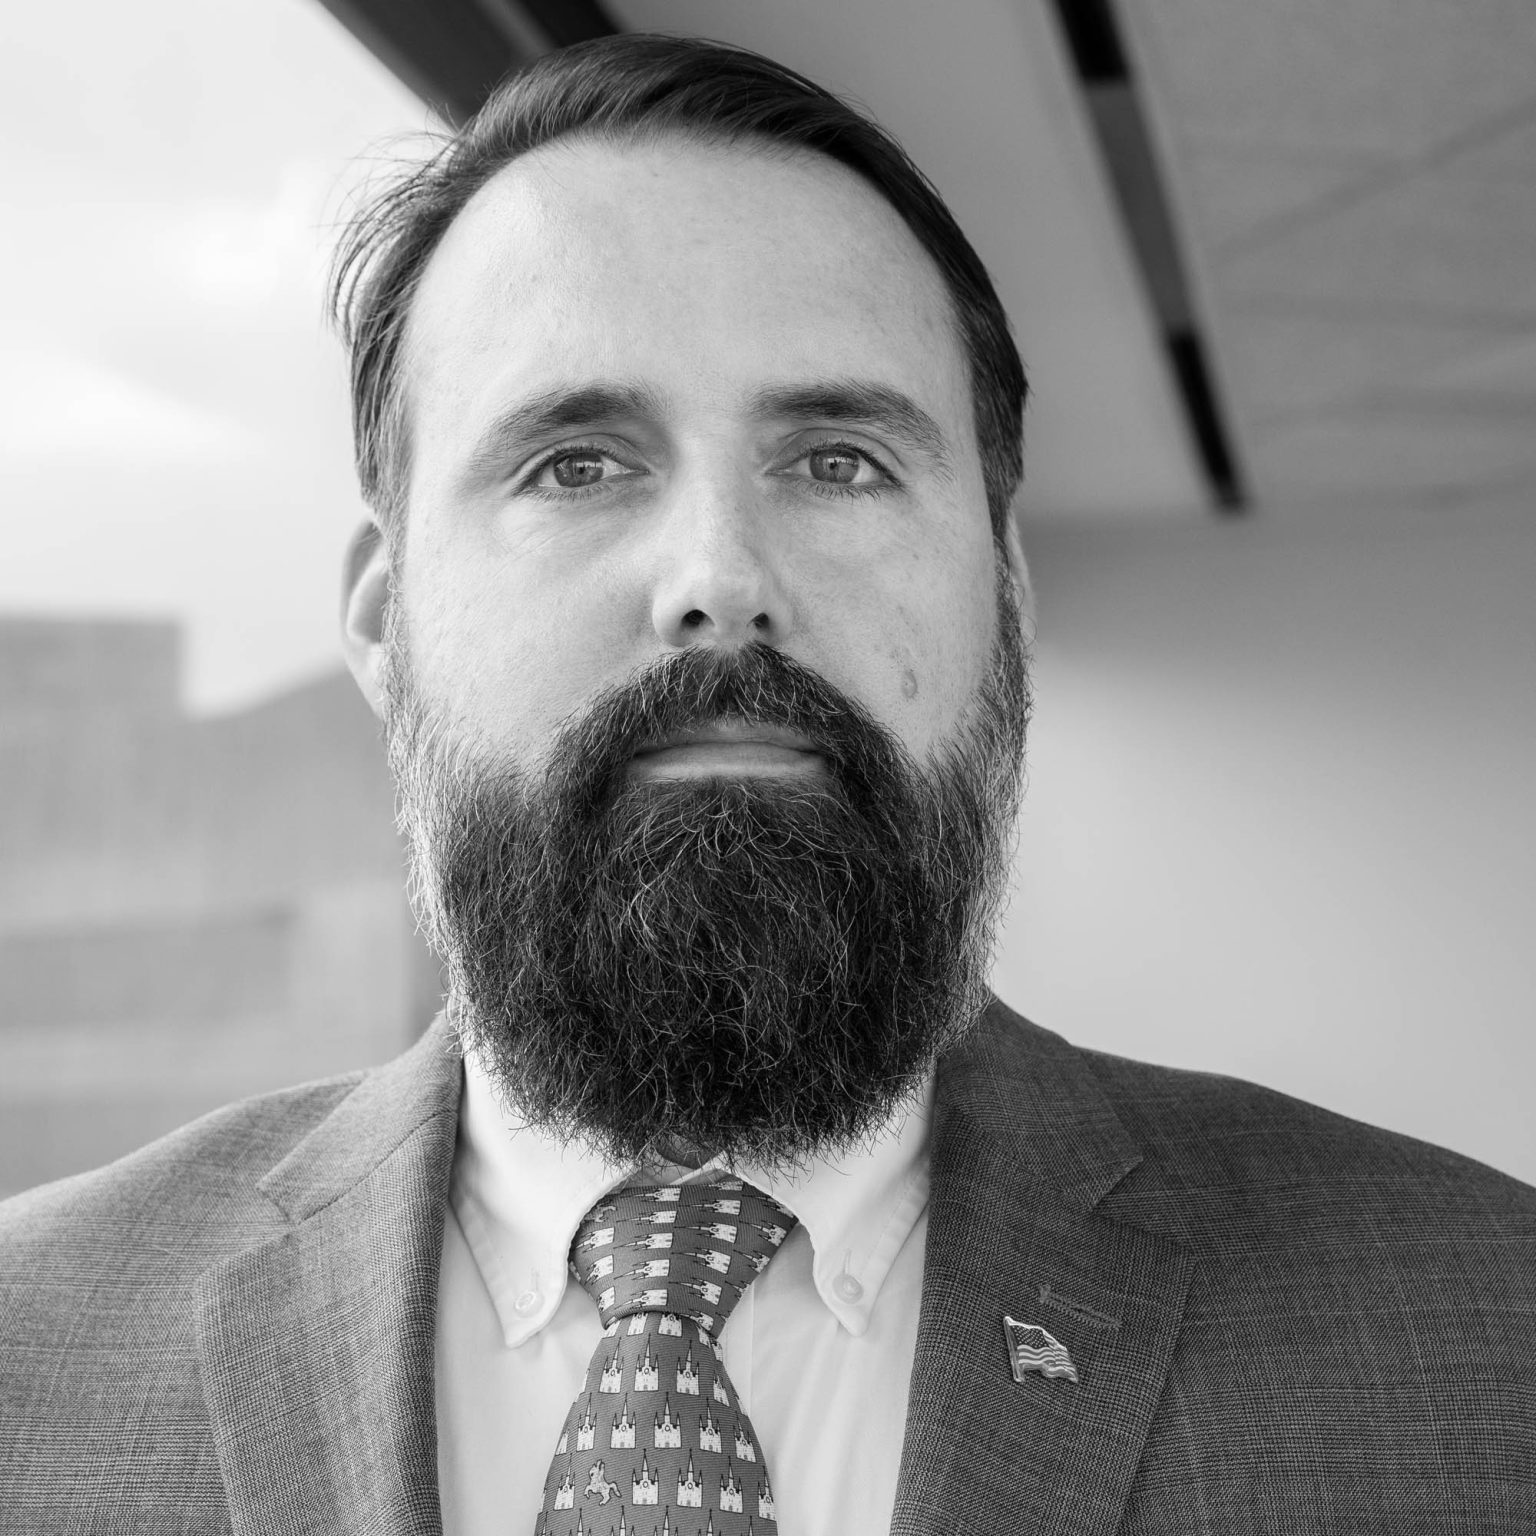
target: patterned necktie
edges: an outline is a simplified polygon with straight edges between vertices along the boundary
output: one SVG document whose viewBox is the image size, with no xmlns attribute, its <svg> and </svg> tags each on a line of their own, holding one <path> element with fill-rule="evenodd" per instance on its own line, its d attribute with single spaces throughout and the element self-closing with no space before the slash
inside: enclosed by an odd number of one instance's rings
<svg viewBox="0 0 1536 1536">
<path fill-rule="evenodd" d="M 776 1531 L 773 1499 L 760 1445 L 724 1368 L 717 1335 L 747 1286 L 764 1270 L 796 1219 L 754 1187 L 729 1179 L 681 1186 L 629 1185 L 609 1195 L 587 1214 L 573 1242 L 572 1263 L 578 1278 L 596 1301 L 605 1331 L 557 1446 L 547 1478 L 538 1536 L 773 1536 Z"/>
</svg>

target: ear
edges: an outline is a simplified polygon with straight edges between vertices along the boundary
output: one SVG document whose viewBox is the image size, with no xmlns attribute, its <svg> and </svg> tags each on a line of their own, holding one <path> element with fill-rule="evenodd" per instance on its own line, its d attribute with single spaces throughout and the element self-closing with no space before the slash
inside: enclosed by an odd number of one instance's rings
<svg viewBox="0 0 1536 1536">
<path fill-rule="evenodd" d="M 1032 645 L 1036 632 L 1036 609 L 1035 594 L 1024 551 L 1020 529 L 1020 510 L 1017 498 L 1010 510 L 1004 534 L 1004 553 L 1009 574 L 1012 579 L 1021 619 L 1026 638 Z"/>
<path fill-rule="evenodd" d="M 342 613 L 342 641 L 346 663 L 375 716 L 383 715 L 382 673 L 384 657 L 384 620 L 390 593 L 388 552 L 385 538 L 376 520 L 366 518 L 350 538 L 345 555 Z"/>
</svg>

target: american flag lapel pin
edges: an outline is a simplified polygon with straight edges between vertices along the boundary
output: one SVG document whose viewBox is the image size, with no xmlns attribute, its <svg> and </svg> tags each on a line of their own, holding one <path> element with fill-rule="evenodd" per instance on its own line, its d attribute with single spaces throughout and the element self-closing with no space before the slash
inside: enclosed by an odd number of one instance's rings
<svg viewBox="0 0 1536 1536">
<path fill-rule="evenodd" d="M 1030 1323 L 1020 1323 L 1005 1315 L 1004 1322 L 1005 1336 L 1014 1381 L 1022 1383 L 1027 1373 L 1038 1373 L 1049 1379 L 1063 1377 L 1075 1384 L 1079 1381 L 1078 1373 L 1065 1347 L 1041 1326 Z"/>
</svg>

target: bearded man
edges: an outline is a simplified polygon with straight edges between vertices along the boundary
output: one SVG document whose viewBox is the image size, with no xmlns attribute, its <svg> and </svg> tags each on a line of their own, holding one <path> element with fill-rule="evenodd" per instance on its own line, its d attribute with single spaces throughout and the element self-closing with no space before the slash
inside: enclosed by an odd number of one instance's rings
<svg viewBox="0 0 1536 1536">
<path fill-rule="evenodd" d="M 855 110 L 769 60 L 708 43 L 627 36 L 553 55 L 507 83 L 443 152 L 383 194 L 343 245 L 336 297 L 352 358 L 358 464 L 372 516 L 351 547 L 344 626 L 349 665 L 382 720 L 412 855 L 414 902 L 450 981 L 443 1017 L 393 1065 L 231 1107 L 111 1167 L 11 1202 L 0 1279 L 0 1530 L 81 1532 L 832 1533 L 1502 1532 L 1536 1527 L 1536 1192 L 1462 1158 L 1237 1082 L 1082 1051 L 1010 1013 L 984 985 L 1018 800 L 1028 706 L 1025 570 L 1014 518 L 1025 378 L 991 281 L 937 195 L 891 140 Z"/>
</svg>

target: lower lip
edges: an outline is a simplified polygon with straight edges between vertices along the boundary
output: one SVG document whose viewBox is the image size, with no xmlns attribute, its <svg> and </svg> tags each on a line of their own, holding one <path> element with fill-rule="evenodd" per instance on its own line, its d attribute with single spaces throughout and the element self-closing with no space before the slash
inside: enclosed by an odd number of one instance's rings
<svg viewBox="0 0 1536 1536">
<path fill-rule="evenodd" d="M 760 742 L 701 742 L 644 752 L 636 755 L 631 765 L 635 776 L 654 778 L 674 778 L 716 776 L 803 776 L 824 772 L 823 760 L 818 753 Z"/>
</svg>

